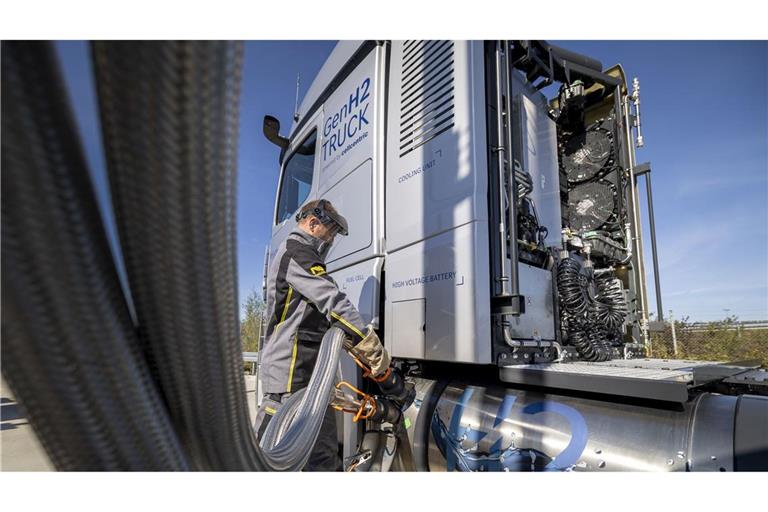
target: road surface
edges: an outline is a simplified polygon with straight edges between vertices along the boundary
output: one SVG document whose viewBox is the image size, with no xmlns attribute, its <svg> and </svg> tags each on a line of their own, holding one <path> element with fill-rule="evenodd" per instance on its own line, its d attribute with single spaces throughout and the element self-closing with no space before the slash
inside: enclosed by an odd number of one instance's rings
<svg viewBox="0 0 768 512">
<path fill-rule="evenodd" d="M 14 396 L 3 379 L 0 393 L 0 471 L 52 471 L 54 468 L 47 456 L 25 416 L 24 410 L 17 402 Z M 256 406 L 256 399 L 255 394 L 256 380 L 255 376 L 245 375 L 248 406 L 252 421 L 255 416 Z"/>
</svg>

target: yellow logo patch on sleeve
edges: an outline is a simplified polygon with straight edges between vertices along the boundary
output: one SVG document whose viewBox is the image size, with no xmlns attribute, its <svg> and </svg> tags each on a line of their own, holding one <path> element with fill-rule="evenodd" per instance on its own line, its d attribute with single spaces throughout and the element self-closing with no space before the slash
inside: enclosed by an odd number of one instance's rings
<svg viewBox="0 0 768 512">
<path fill-rule="evenodd" d="M 319 276 L 325 274 L 326 272 L 324 267 L 320 265 L 315 265 L 310 268 L 311 273 L 316 276 Z"/>
</svg>

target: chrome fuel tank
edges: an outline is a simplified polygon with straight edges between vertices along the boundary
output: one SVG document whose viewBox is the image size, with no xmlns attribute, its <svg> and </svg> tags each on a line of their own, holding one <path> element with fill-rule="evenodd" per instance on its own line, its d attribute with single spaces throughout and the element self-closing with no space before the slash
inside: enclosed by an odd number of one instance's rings
<svg viewBox="0 0 768 512">
<path fill-rule="evenodd" d="M 765 433 L 768 423 L 768 398 L 748 395 L 734 396 L 703 393 L 684 404 L 635 404 L 605 401 L 496 387 L 482 387 L 452 382 L 447 384 L 425 379 L 415 379 L 418 399 L 406 412 L 406 426 L 417 470 L 444 471 L 726 471 L 768 468 L 768 443 Z"/>
</svg>

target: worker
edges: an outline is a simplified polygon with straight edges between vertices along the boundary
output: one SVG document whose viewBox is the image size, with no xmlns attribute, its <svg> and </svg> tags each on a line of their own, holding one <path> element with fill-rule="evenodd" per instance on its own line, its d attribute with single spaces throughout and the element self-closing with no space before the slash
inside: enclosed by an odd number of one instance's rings
<svg viewBox="0 0 768 512">
<path fill-rule="evenodd" d="M 320 199 L 307 202 L 296 215 L 297 225 L 278 249 L 272 259 L 267 282 L 267 298 L 266 313 L 268 320 L 262 352 L 260 374 L 264 395 L 253 427 L 260 439 L 271 418 L 291 394 L 307 386 L 314 369 L 323 336 L 332 325 L 340 328 L 346 333 L 344 348 L 370 368 L 373 375 L 383 375 L 389 368 L 390 358 L 372 327 L 366 326 L 356 308 L 326 272 L 325 259 L 336 235 L 347 236 L 348 224 L 328 200 Z M 338 449 L 335 411 L 329 407 L 326 411 L 315 447 L 304 470 L 310 471 L 334 471 L 342 469 Z"/>
</svg>

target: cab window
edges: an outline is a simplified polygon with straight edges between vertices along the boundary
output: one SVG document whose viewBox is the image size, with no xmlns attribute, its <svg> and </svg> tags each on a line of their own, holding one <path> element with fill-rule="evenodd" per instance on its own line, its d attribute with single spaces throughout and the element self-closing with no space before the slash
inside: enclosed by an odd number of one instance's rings
<svg viewBox="0 0 768 512">
<path fill-rule="evenodd" d="M 291 217 L 305 201 L 311 189 L 315 156 L 316 140 L 317 131 L 313 130 L 312 132 L 288 159 L 285 165 L 278 204 L 276 223 L 278 224 Z"/>
</svg>

